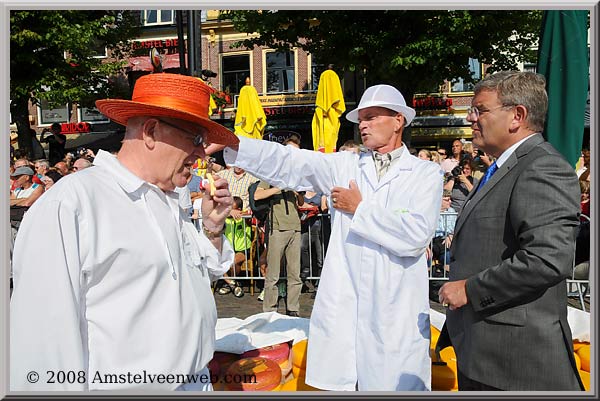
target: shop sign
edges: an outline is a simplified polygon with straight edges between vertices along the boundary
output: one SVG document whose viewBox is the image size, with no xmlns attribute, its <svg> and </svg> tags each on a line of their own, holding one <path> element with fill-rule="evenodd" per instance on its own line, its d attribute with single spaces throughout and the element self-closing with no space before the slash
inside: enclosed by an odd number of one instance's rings
<svg viewBox="0 0 600 401">
<path fill-rule="evenodd" d="M 76 123 L 62 123 L 61 126 L 61 133 L 66 134 L 86 133 L 91 132 L 91 127 L 90 123 L 86 122 L 80 122 Z"/>
<path fill-rule="evenodd" d="M 155 40 L 137 41 L 132 41 L 132 49 L 135 50 L 142 49 L 146 49 L 150 50 L 152 48 L 170 48 L 178 46 L 178 38 L 172 39 Z"/>
<path fill-rule="evenodd" d="M 447 109 L 452 106 L 452 98 L 446 98 L 430 96 L 426 96 L 428 97 L 413 98 L 412 103 L 412 107 L 418 110 L 430 110 Z"/>
<path fill-rule="evenodd" d="M 297 132 L 289 130 L 275 130 L 264 134 L 262 139 L 282 144 L 293 135 L 298 136 L 296 137 L 301 138 L 301 134 Z"/>
<path fill-rule="evenodd" d="M 304 94 L 288 94 L 266 95 L 260 95 L 259 99 L 263 107 L 282 106 L 312 105 L 314 106 L 316 99 L 316 93 L 306 93 Z"/>
<path fill-rule="evenodd" d="M 311 115 L 314 111 L 313 107 L 304 106 L 300 107 L 269 107 L 264 109 L 266 117 L 267 116 L 290 115 Z"/>
</svg>

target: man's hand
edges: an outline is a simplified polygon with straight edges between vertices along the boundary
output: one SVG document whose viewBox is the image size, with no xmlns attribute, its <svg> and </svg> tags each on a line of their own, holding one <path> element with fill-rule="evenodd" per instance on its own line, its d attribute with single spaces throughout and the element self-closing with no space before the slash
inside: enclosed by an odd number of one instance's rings
<svg viewBox="0 0 600 401">
<path fill-rule="evenodd" d="M 450 310 L 454 310 L 459 308 L 467 304 L 468 302 L 466 290 L 466 280 L 459 280 L 445 283 L 440 289 L 438 293 L 440 303 L 445 306 L 448 306 Z"/>
<path fill-rule="evenodd" d="M 233 199 L 228 187 L 228 183 L 225 179 L 215 176 L 216 178 L 214 182 L 215 188 L 214 196 L 211 196 L 209 190 L 205 191 L 204 197 L 201 205 L 202 209 L 203 223 L 208 230 L 213 231 L 220 231 L 224 224 L 225 220 L 229 215 L 232 209 L 233 203 Z"/>
<path fill-rule="evenodd" d="M 235 219 L 237 220 L 241 219 L 243 214 L 241 210 L 233 209 L 232 209 L 230 213 L 230 216 Z"/>
<path fill-rule="evenodd" d="M 451 244 L 453 236 L 452 234 L 448 234 L 444 239 L 443 243 L 447 249 L 448 248 L 452 245 Z"/>
<path fill-rule="evenodd" d="M 333 207 L 341 211 L 349 213 L 354 214 L 359 205 L 362 200 L 362 196 L 360 190 L 359 190 L 355 180 L 351 180 L 349 184 L 349 189 L 340 187 L 333 187 L 331 193 L 332 203 Z"/>
</svg>

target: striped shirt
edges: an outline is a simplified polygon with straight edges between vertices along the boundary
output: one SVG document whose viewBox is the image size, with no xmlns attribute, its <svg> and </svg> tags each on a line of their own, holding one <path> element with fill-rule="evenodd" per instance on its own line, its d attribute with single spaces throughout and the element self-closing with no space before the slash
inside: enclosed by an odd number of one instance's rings
<svg viewBox="0 0 600 401">
<path fill-rule="evenodd" d="M 253 176 L 246 172 L 239 177 L 235 174 L 233 168 L 230 168 L 219 171 L 217 174 L 224 179 L 229 183 L 229 189 L 232 195 L 233 196 L 237 196 L 241 198 L 243 202 L 243 210 L 247 210 L 249 207 L 249 196 L 248 189 L 251 184 L 258 180 L 257 178 Z"/>
</svg>

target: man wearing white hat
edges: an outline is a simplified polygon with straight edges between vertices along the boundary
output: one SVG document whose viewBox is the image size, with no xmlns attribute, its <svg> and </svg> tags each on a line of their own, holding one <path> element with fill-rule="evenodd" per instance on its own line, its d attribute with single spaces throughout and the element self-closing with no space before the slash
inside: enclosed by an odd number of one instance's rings
<svg viewBox="0 0 600 401">
<path fill-rule="evenodd" d="M 186 185 L 192 164 L 199 158 L 204 158 L 204 143 L 209 142 L 224 144 L 238 143 L 234 134 L 208 118 L 210 88 L 194 77 L 163 73 L 143 76 L 137 80 L 131 100 L 106 99 L 95 102 L 98 109 L 112 120 L 126 126 L 125 138 L 117 157 L 101 150 L 93 161 L 95 166 L 63 178 L 29 209 L 20 227 L 14 250 L 14 290 L 11 301 L 10 330 L 10 388 L 14 391 L 85 390 L 211 390 L 207 366 L 214 353 L 216 313 L 210 282 L 226 272 L 233 262 L 234 252 L 222 233 L 233 202 L 225 180 L 218 177 L 202 201 L 203 235 L 199 233 L 179 205 L 175 188 Z M 36 252 L 32 252 L 30 244 L 36 244 Z"/>
<path fill-rule="evenodd" d="M 429 308 L 427 266 L 425 251 L 435 231 L 440 208 L 442 189 L 442 173 L 438 165 L 412 156 L 402 141 L 402 131 L 415 117 L 415 111 L 407 106 L 401 93 L 389 85 L 376 85 L 366 90 L 357 108 L 348 113 L 347 119 L 358 124 L 363 144 L 370 151 L 359 153 L 343 152 L 328 154 L 298 149 L 264 141 L 240 138 L 239 146 L 225 147 L 224 156 L 227 162 L 243 168 L 274 186 L 302 191 L 311 190 L 328 195 L 331 206 L 331 237 L 310 322 L 306 383 L 317 388 L 332 390 L 390 391 L 429 390 L 431 377 Z"/>
</svg>

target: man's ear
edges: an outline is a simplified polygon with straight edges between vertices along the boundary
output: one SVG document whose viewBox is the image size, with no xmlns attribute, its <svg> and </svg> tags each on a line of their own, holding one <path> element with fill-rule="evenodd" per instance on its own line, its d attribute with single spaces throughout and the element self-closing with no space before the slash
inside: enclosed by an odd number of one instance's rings
<svg viewBox="0 0 600 401">
<path fill-rule="evenodd" d="M 514 107 L 513 114 L 513 118 L 511 124 L 511 129 L 516 131 L 519 127 L 523 127 L 527 128 L 527 123 L 528 111 L 526 107 L 522 105 L 518 105 Z"/>
<path fill-rule="evenodd" d="M 151 150 L 155 147 L 157 141 L 155 137 L 157 133 L 156 128 L 158 120 L 154 118 L 148 118 L 142 125 L 142 139 L 147 148 Z"/>
<path fill-rule="evenodd" d="M 395 132 L 402 131 L 406 122 L 405 118 L 401 113 L 397 113 L 395 117 L 396 121 L 396 122 L 398 125 L 395 130 Z"/>
</svg>

